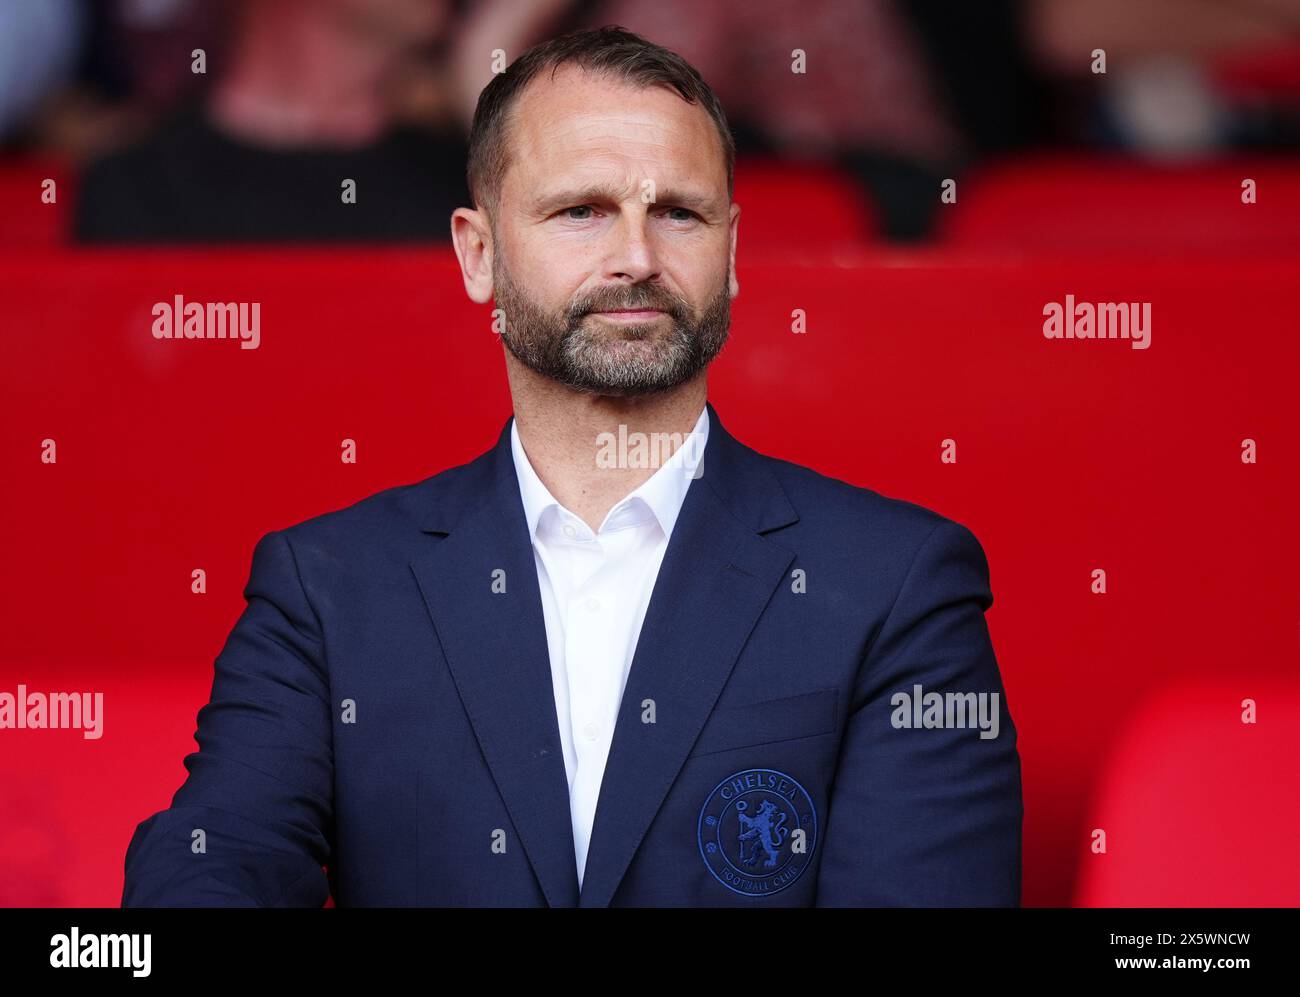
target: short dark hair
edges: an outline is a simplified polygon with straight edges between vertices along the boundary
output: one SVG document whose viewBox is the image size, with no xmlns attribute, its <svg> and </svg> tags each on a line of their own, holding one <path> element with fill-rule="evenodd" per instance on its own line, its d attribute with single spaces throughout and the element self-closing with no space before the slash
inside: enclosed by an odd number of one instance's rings
<svg viewBox="0 0 1300 997">
<path fill-rule="evenodd" d="M 512 108 L 529 82 L 549 67 L 553 78 L 559 66 L 570 63 L 640 87 L 671 86 L 687 103 L 700 103 L 714 120 L 723 147 L 729 198 L 734 194 L 735 142 L 718 98 L 696 70 L 679 55 L 621 27 L 612 25 L 598 28 L 573 31 L 532 47 L 509 65 L 507 71 L 497 74 L 479 94 L 468 143 L 467 185 L 476 207 L 495 209 L 509 162 L 506 135 Z"/>
</svg>

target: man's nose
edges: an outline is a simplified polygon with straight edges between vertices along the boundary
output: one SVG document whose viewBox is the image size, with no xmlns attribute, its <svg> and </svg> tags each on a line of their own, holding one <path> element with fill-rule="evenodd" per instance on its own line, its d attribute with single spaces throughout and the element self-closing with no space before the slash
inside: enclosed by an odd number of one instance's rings
<svg viewBox="0 0 1300 997">
<path fill-rule="evenodd" d="M 660 263 L 652 231 L 648 206 L 638 202 L 635 206 L 624 210 L 610 232 L 610 244 L 605 263 L 606 277 L 628 279 L 635 284 L 658 276 Z"/>
</svg>

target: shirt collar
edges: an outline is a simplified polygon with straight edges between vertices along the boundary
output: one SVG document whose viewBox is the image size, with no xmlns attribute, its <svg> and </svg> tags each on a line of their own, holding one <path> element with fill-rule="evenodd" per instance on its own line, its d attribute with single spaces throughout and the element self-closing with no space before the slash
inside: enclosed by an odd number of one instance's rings
<svg viewBox="0 0 1300 997">
<path fill-rule="evenodd" d="M 637 509 L 647 509 L 669 539 L 691 481 L 698 473 L 709 431 L 708 406 L 702 409 L 693 428 L 673 454 L 644 482 L 611 508 L 598 532 L 639 522 Z M 544 513 L 553 506 L 577 517 L 558 503 L 534 471 L 521 444 L 514 418 L 511 422 L 511 449 L 530 537 L 535 538 Z M 611 445 L 619 449 L 621 442 L 615 433 Z"/>
</svg>

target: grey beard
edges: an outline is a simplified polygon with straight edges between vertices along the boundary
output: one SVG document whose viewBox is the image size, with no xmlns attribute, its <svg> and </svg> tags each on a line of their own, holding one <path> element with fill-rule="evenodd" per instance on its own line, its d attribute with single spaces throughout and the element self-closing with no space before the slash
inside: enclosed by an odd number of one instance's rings
<svg viewBox="0 0 1300 997">
<path fill-rule="evenodd" d="M 630 396 L 662 393 L 689 381 L 708 366 L 720 352 L 729 335 L 730 300 L 726 287 L 708 303 L 697 321 L 691 321 L 689 305 L 642 284 L 632 287 L 615 301 L 608 292 L 577 303 L 561 315 L 547 314 L 529 303 L 501 268 L 497 268 L 496 304 L 506 315 L 501 336 L 506 347 L 526 367 L 545 377 L 579 391 L 605 395 Z M 640 353 L 615 357 L 606 347 L 607 338 L 584 322 L 585 316 L 595 310 L 639 307 L 664 310 L 673 324 L 668 339 L 654 343 L 651 356 Z M 648 342 L 652 332 L 648 325 L 628 325 L 617 334 L 630 341 Z"/>
</svg>

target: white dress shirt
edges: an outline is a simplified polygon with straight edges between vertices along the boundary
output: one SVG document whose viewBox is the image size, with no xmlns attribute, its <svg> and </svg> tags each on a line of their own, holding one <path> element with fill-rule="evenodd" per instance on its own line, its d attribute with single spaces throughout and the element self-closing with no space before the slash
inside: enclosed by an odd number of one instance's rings
<svg viewBox="0 0 1300 997">
<path fill-rule="evenodd" d="M 515 468 L 534 553 L 545 623 L 556 711 L 568 782 L 578 881 L 581 886 L 601 782 L 623 693 L 639 635 L 662 559 L 688 488 L 699 467 L 708 433 L 708 408 L 703 409 L 688 439 L 642 484 L 610 509 L 597 532 L 556 500 L 532 469 L 512 419 L 511 442 Z M 663 452 L 653 445 L 650 453 Z"/>
</svg>

